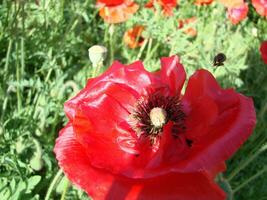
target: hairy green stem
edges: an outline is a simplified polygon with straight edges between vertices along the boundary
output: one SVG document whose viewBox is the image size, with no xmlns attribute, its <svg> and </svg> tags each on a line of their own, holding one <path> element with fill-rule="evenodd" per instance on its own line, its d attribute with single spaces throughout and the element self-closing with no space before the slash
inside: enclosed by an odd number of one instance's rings
<svg viewBox="0 0 267 200">
<path fill-rule="evenodd" d="M 111 65 L 114 59 L 114 43 L 113 39 L 114 41 L 114 37 L 115 25 L 113 24 L 111 24 L 109 28 L 109 45 L 110 49 L 109 47 L 110 55 L 110 65 Z"/>
<path fill-rule="evenodd" d="M 11 49 L 12 47 L 13 40 L 11 39 L 9 39 L 8 49 L 7 50 L 5 62 L 4 72 L 7 73 L 8 71 L 9 62 Z"/>
<path fill-rule="evenodd" d="M 148 46 L 146 56 L 144 61 L 148 60 L 150 57 L 151 50 L 152 46 L 153 39 L 151 38 L 149 38 L 148 42 Z"/>
<path fill-rule="evenodd" d="M 63 172 L 61 169 L 60 169 L 55 176 L 52 181 L 50 185 L 49 186 L 47 193 L 46 192 L 45 200 L 49 200 L 53 190 L 60 179 Z"/>
<path fill-rule="evenodd" d="M 92 75 L 91 77 L 93 78 L 99 75 L 100 71 L 100 70 L 103 66 L 103 62 L 99 62 L 96 66 L 93 66 Z"/>
<path fill-rule="evenodd" d="M 263 173 L 267 172 L 267 168 L 266 166 L 261 170 L 259 171 L 255 174 L 246 180 L 233 190 L 233 193 L 235 193 L 240 190 L 240 189 L 244 187 L 252 181 L 263 174 Z"/>
<path fill-rule="evenodd" d="M 18 51 L 18 45 L 16 42 L 16 77 L 17 85 L 16 89 L 17 99 L 17 107 L 18 111 L 20 111 L 22 106 L 21 93 L 19 85 L 20 81 L 20 69 L 18 61 L 19 60 Z"/>
<path fill-rule="evenodd" d="M 234 171 L 233 169 L 233 172 L 228 176 L 227 180 L 230 181 L 243 169 L 249 164 L 258 156 L 267 149 L 267 145 L 264 146 L 260 149 L 250 156 L 249 156 L 242 162 L 240 164 L 237 168 L 236 167 Z"/>
<path fill-rule="evenodd" d="M 70 188 L 71 185 L 69 180 L 67 180 L 67 182 L 65 186 L 64 190 L 61 196 L 60 200 L 65 200 L 65 198 L 69 188 Z"/>
<path fill-rule="evenodd" d="M 148 42 L 148 39 L 145 39 L 143 44 L 142 45 L 136 58 L 136 60 L 139 60 L 140 59 L 145 48 Z"/>
</svg>

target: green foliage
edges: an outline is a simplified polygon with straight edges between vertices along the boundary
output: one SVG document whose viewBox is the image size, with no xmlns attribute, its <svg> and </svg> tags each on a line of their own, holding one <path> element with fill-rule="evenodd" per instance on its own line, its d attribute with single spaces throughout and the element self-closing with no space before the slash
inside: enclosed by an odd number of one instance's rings
<svg viewBox="0 0 267 200">
<path fill-rule="evenodd" d="M 87 79 L 91 77 L 92 67 L 88 60 L 87 49 L 94 44 L 101 44 L 107 47 L 109 51 L 105 66 L 108 67 L 114 58 L 126 64 L 138 59 L 144 60 L 145 67 L 151 72 L 159 69 L 159 57 L 178 54 L 189 75 L 199 68 L 205 68 L 209 70 L 217 77 L 224 87 L 234 87 L 246 95 L 253 97 L 257 111 L 258 121 L 255 132 L 233 158 L 228 163 L 228 169 L 224 174 L 222 179 L 223 185 L 227 190 L 231 190 L 235 200 L 252 199 L 264 199 L 267 195 L 266 167 L 267 163 L 265 146 L 267 141 L 267 66 L 262 62 L 258 51 L 260 42 L 267 39 L 267 21 L 256 13 L 254 9 L 250 8 L 249 17 L 238 25 L 234 26 L 227 20 L 224 6 L 214 2 L 211 6 L 197 7 L 193 5 L 193 1 L 181 0 L 179 8 L 174 12 L 174 16 L 169 18 L 163 17 L 160 13 L 160 7 L 156 5 L 156 11 L 142 8 L 129 20 L 125 23 L 114 25 L 105 24 L 99 16 L 93 0 L 64 1 L 48 0 L 33 1 L 27 0 L 16 1 L 4 0 L 0 6 L 0 135 L 0 200 L 15 199 L 29 199 L 33 200 L 44 199 L 50 185 L 58 170 L 58 166 L 53 153 L 53 147 L 59 131 L 66 122 L 63 107 L 64 102 L 78 92 L 85 84 Z M 147 40 L 146 46 L 136 49 L 130 49 L 123 43 L 122 38 L 124 32 L 135 24 L 143 24 L 146 28 L 143 35 Z M 89 199 L 86 195 L 74 186 L 70 186 L 66 178 L 59 177 L 56 188 L 52 191 L 50 199 L 60 199 L 66 188 L 69 188 L 64 199 Z M 226 54 L 227 59 L 224 66 L 217 68 L 212 66 L 213 57 L 220 52 Z M 178 29 L 178 20 L 193 17 L 197 18 L 197 22 L 187 25 L 182 29 Z M 190 27 L 197 28 L 197 37 L 191 37 L 183 32 Z M 144 5 L 145 1 L 137 1 Z"/>
</svg>

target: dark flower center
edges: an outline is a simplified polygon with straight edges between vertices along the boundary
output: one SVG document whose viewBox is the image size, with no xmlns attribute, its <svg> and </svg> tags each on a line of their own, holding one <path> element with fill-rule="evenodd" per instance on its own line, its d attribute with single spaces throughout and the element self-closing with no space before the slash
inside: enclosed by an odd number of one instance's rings
<svg viewBox="0 0 267 200">
<path fill-rule="evenodd" d="M 143 97 L 139 99 L 131 115 L 130 116 L 132 128 L 135 130 L 138 136 L 143 135 L 150 138 L 151 141 L 154 141 L 155 137 L 160 136 L 163 130 L 164 125 L 171 121 L 174 123 L 172 129 L 172 133 L 173 137 L 177 138 L 180 133 L 184 132 L 185 127 L 184 123 L 185 119 L 185 115 L 182 109 L 181 103 L 179 97 L 173 96 L 165 96 L 159 93 L 153 93 L 155 94 L 150 94 L 146 97 Z"/>
</svg>

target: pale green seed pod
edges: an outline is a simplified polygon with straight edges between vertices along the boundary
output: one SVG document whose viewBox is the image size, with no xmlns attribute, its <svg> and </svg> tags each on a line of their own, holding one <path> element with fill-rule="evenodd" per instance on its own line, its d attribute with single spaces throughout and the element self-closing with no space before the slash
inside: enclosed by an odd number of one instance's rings
<svg viewBox="0 0 267 200">
<path fill-rule="evenodd" d="M 43 167 L 43 163 L 44 165 L 42 157 L 42 149 L 41 145 L 38 140 L 34 139 L 33 138 L 33 142 L 35 146 L 36 150 L 33 156 L 30 161 L 30 166 L 33 170 L 38 171 L 40 171 Z"/>
<path fill-rule="evenodd" d="M 92 46 L 92 47 L 88 49 L 89 57 L 89 58 L 93 65 L 93 67 L 97 67 L 97 66 L 102 64 L 106 57 L 107 53 L 107 48 L 106 48 L 103 46 L 97 45 L 96 45 Z"/>
<path fill-rule="evenodd" d="M 42 158 L 35 155 L 35 156 L 31 158 L 30 162 L 30 166 L 33 170 L 38 171 L 40 171 L 43 167 L 43 162 Z"/>
</svg>

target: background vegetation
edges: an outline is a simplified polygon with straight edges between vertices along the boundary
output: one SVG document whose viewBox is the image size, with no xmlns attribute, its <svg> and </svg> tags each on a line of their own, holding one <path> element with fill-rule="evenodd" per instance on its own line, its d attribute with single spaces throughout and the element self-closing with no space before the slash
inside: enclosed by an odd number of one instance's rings
<svg viewBox="0 0 267 200">
<path fill-rule="evenodd" d="M 255 132 L 233 158 L 228 163 L 228 169 L 221 178 L 222 186 L 231 193 L 236 200 L 262 200 L 267 199 L 267 102 L 267 67 L 262 61 L 258 50 L 261 42 L 267 39 L 267 20 L 257 14 L 251 5 L 248 18 L 237 25 L 233 25 L 227 20 L 225 8 L 217 2 L 209 6 L 198 7 L 194 5 L 192 1 L 180 0 L 180 7 L 175 12 L 175 16 L 167 19 L 155 13 L 151 10 L 141 9 L 130 20 L 125 23 L 114 25 L 105 24 L 99 16 L 93 0 L 31 0 L 2 0 L 0 6 L 0 181 L 0 200 L 6 200 L 71 199 L 88 199 L 84 193 L 69 184 L 66 178 L 61 178 L 56 188 L 49 187 L 59 169 L 53 151 L 54 143 L 59 131 L 67 121 L 63 111 L 63 103 L 83 87 L 86 81 L 92 75 L 92 66 L 88 59 L 88 48 L 95 44 L 101 44 L 107 47 L 109 51 L 105 66 L 108 67 L 113 60 L 117 59 L 126 64 L 139 58 L 144 60 L 146 68 L 151 71 L 159 69 L 159 57 L 178 53 L 189 75 L 197 68 L 205 68 L 211 71 L 219 80 L 224 87 L 233 87 L 246 95 L 253 97 L 257 111 L 257 126 Z M 124 32 L 135 24 L 141 24 L 147 26 L 144 35 L 150 40 L 145 48 L 130 49 L 123 43 L 122 38 Z M 196 15 L 197 21 L 189 25 L 195 28 L 198 33 L 196 37 L 191 37 L 184 33 L 182 29 L 177 29 L 177 19 L 189 18 Z M 227 59 L 224 67 L 214 68 L 212 64 L 213 57 L 220 52 L 226 53 Z M 45 195 L 50 192 L 50 197 Z M 139 3 L 144 4 L 144 0 Z"/>
</svg>

